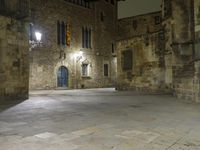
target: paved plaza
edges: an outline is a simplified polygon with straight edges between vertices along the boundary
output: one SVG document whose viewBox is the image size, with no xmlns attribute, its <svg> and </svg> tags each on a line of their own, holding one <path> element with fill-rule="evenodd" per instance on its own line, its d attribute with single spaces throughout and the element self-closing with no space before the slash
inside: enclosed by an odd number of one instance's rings
<svg viewBox="0 0 200 150">
<path fill-rule="evenodd" d="M 118 92 L 113 89 L 90 89 L 86 90 L 70 90 L 34 91 L 30 93 L 30 99 L 22 102 L 14 102 L 4 103 L 0 105 L 0 150 L 200 150 L 200 104 L 188 103 L 177 99 L 169 95 L 157 95 L 143 94 L 132 92 Z"/>
</svg>

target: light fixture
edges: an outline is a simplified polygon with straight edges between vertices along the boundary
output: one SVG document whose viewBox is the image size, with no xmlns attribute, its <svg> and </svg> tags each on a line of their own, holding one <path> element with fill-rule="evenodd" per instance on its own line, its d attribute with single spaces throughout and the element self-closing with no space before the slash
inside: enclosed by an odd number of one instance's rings
<svg viewBox="0 0 200 150">
<path fill-rule="evenodd" d="M 42 33 L 38 31 L 35 31 L 35 38 L 31 40 L 29 40 L 30 48 L 29 47 L 30 51 L 34 48 L 39 47 L 42 45 L 41 38 L 42 40 Z"/>
<path fill-rule="evenodd" d="M 75 53 L 74 56 L 74 57 L 76 60 L 77 61 L 81 60 L 83 56 L 83 51 L 79 50 L 81 51 Z"/>
<path fill-rule="evenodd" d="M 82 56 L 83 55 L 83 51 L 79 51 L 79 56 Z"/>
<path fill-rule="evenodd" d="M 39 32 L 35 32 L 35 34 L 37 42 L 40 42 L 42 37 L 42 34 Z"/>
<path fill-rule="evenodd" d="M 80 51 L 74 54 L 74 58 L 79 59 L 81 59 L 83 54 L 83 51 Z"/>
</svg>

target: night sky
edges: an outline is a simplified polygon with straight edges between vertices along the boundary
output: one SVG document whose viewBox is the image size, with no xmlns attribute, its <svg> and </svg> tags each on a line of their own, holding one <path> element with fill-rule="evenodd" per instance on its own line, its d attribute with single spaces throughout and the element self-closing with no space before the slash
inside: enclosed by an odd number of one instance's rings
<svg viewBox="0 0 200 150">
<path fill-rule="evenodd" d="M 160 10 L 161 1 L 163 0 L 125 0 L 127 1 L 123 1 L 119 2 L 119 13 L 118 18 L 130 17 L 131 16 L 142 14 L 146 13 Z"/>
</svg>

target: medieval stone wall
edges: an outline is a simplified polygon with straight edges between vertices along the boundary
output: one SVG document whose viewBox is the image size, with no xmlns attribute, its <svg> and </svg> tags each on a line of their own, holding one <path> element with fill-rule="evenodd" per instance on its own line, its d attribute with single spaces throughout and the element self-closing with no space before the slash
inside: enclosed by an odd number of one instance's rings
<svg viewBox="0 0 200 150">
<path fill-rule="evenodd" d="M 200 42 L 199 12 L 200 0 L 163 0 L 162 9 L 162 25 L 156 26 L 151 23 L 151 21 L 145 22 L 146 18 L 150 19 L 153 13 L 142 16 L 137 16 L 119 20 L 119 41 L 117 46 L 118 52 L 118 83 L 119 89 L 141 89 L 147 91 L 157 91 L 154 89 L 160 89 L 165 92 L 170 92 L 179 98 L 197 102 L 200 102 L 200 76 L 199 72 L 200 68 L 199 60 L 200 56 L 199 54 Z M 163 28 L 164 40 L 159 41 L 160 49 L 159 53 L 154 53 L 153 45 L 157 43 L 155 39 L 149 46 L 145 46 L 147 33 L 152 33 L 151 29 L 155 29 L 152 31 L 158 31 Z M 123 61 L 123 51 L 127 50 L 131 50 L 133 55 L 133 65 L 132 70 L 124 71 L 122 67 Z M 153 38 L 156 34 L 150 34 Z M 149 52 L 154 54 L 156 55 L 149 55 Z M 140 71 L 137 74 L 138 67 Z M 147 26 L 151 24 L 151 28 Z M 156 64 L 158 65 L 151 65 Z"/>
<path fill-rule="evenodd" d="M 195 27 L 195 59 L 200 59 L 200 0 L 194 0 L 194 11 Z"/>
<path fill-rule="evenodd" d="M 118 68 L 118 79 L 117 88 L 120 90 L 134 89 L 143 91 L 156 92 L 165 90 L 164 77 L 164 68 L 162 68 L 163 64 L 163 46 L 162 48 L 163 42 L 163 35 L 161 23 L 161 20 L 157 21 L 158 17 L 161 19 L 161 12 L 152 13 L 129 18 L 119 19 L 119 35 L 118 39 L 119 39 L 117 46 Z M 124 59 L 123 54 L 126 50 L 132 51 L 133 58 L 132 63 L 132 69 L 126 70 L 123 69 L 123 65 Z"/>
<path fill-rule="evenodd" d="M 28 91 L 29 71 L 29 49 L 27 33 L 26 23 L 12 19 L 9 17 L 0 16 L 0 100 L 24 100 L 28 98 Z"/>
<path fill-rule="evenodd" d="M 163 24 L 165 35 L 165 69 L 166 67 L 165 75 L 166 80 L 165 78 L 166 85 L 173 90 L 176 80 L 174 80 L 174 73 L 181 68 L 185 68 L 182 66 L 187 65 L 192 61 L 194 48 L 193 45 L 194 35 L 193 30 L 192 32 L 194 26 L 193 23 L 193 17 L 192 13 L 193 11 L 193 7 L 191 1 L 185 0 L 165 0 L 163 3 L 162 7 L 163 17 Z M 165 7 L 166 5 L 170 8 Z M 168 1 L 168 4 L 164 4 L 167 3 Z M 168 11 L 165 10 L 170 10 Z"/>
<path fill-rule="evenodd" d="M 122 40 L 130 38 L 133 38 L 139 36 L 144 35 L 148 33 L 152 33 L 160 31 L 162 29 L 161 22 L 162 17 L 161 15 L 161 11 L 157 11 L 159 12 L 153 12 L 148 14 L 135 16 L 127 18 L 119 19 L 118 22 L 118 40 Z M 157 23 L 155 22 L 158 21 Z"/>
<path fill-rule="evenodd" d="M 165 56 L 166 68 L 168 68 L 168 72 L 166 70 L 166 77 L 169 71 L 171 72 L 171 77 L 170 81 L 172 82 L 172 89 L 174 90 L 174 94 L 178 97 L 183 99 L 195 101 L 199 101 L 199 77 L 197 76 L 198 72 L 198 63 L 196 63 L 195 59 L 198 58 L 198 42 L 197 35 L 195 38 L 195 32 L 197 24 L 197 10 L 195 9 L 199 9 L 196 1 L 190 0 L 181 1 L 183 0 L 171 0 L 172 11 L 171 16 L 163 21 L 163 24 L 165 28 L 166 34 L 166 39 L 165 48 L 166 54 Z"/>
<path fill-rule="evenodd" d="M 116 58 L 112 54 L 112 44 L 115 45 L 117 14 L 117 1 L 114 5 L 103 0 L 94 2 L 91 3 L 91 9 L 87 8 L 70 3 L 63 0 L 49 0 L 48 2 L 34 0 L 33 4 L 35 11 L 33 22 L 35 29 L 39 30 L 43 34 L 42 39 L 42 45 L 39 47 L 33 48 L 30 55 L 30 89 L 48 89 L 57 88 L 57 74 L 59 67 L 64 66 L 69 70 L 69 81 L 68 88 L 79 88 L 83 87 L 87 88 L 96 87 L 109 87 L 114 85 L 116 78 Z M 69 46 L 61 46 L 57 45 L 57 21 L 59 20 L 69 23 L 70 27 L 69 26 L 71 41 Z M 92 30 L 92 48 L 82 48 L 82 27 L 90 27 Z M 85 62 L 89 67 L 89 74 L 86 78 L 81 75 L 81 67 Z M 103 70 L 104 64 L 109 64 L 109 76 L 104 76 Z M 83 53 L 80 59 L 75 55 L 80 52 L 80 49 Z M 103 13 L 103 22 L 101 19 Z"/>
</svg>

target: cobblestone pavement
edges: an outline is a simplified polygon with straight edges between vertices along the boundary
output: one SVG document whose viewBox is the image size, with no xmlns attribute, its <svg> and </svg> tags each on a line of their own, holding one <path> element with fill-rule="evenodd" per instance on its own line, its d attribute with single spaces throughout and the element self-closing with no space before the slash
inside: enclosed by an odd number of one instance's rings
<svg viewBox="0 0 200 150">
<path fill-rule="evenodd" d="M 83 90 L 37 91 L 31 92 L 30 99 L 20 103 L 19 102 L 5 103 L 0 105 L 0 150 L 200 150 L 200 104 L 186 103 L 168 95 L 154 95 L 142 94 L 131 92 L 117 92 L 112 89 L 91 89 L 89 90 Z"/>
</svg>

